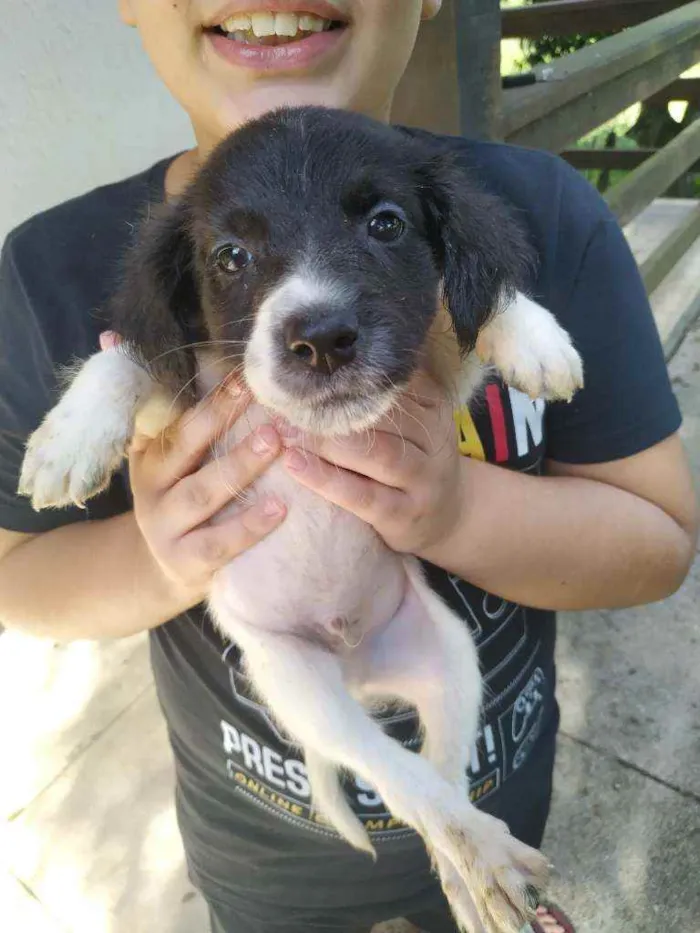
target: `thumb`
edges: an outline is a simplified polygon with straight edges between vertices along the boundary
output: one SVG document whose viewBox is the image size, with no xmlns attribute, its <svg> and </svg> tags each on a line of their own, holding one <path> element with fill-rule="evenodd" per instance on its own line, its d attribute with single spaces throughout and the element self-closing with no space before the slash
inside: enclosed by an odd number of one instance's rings
<svg viewBox="0 0 700 933">
<path fill-rule="evenodd" d="M 120 335 L 113 331 L 105 331 L 100 334 L 99 339 L 100 348 L 103 351 L 117 347 L 122 341 Z"/>
</svg>

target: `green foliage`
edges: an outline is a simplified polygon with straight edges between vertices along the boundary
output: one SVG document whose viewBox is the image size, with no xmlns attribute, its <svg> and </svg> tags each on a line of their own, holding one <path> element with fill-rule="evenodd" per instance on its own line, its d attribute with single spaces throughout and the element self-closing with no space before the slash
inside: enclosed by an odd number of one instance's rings
<svg viewBox="0 0 700 933">
<path fill-rule="evenodd" d="M 537 40 L 526 40 L 522 41 L 523 63 L 526 67 L 531 68 L 537 65 L 548 63 L 555 59 L 593 44 L 602 38 L 607 34 L 599 33 L 600 34 L 575 35 L 564 37 L 545 36 Z M 532 5 L 547 0 L 529 0 Z"/>
<path fill-rule="evenodd" d="M 569 37 L 553 37 L 545 36 L 537 40 L 524 40 L 522 44 L 525 64 L 530 68 L 540 64 L 549 63 L 555 59 L 593 44 L 603 38 L 605 34 L 596 34 L 587 36 L 576 35 Z"/>
<path fill-rule="evenodd" d="M 623 125 L 619 127 L 610 126 L 598 129 L 576 144 L 576 148 L 598 149 L 607 148 L 630 149 L 637 148 L 634 140 L 624 135 L 625 130 Z M 623 179 L 629 173 L 625 171 L 607 171 L 599 169 L 591 169 L 580 172 L 595 188 L 602 192 L 613 186 Z"/>
</svg>

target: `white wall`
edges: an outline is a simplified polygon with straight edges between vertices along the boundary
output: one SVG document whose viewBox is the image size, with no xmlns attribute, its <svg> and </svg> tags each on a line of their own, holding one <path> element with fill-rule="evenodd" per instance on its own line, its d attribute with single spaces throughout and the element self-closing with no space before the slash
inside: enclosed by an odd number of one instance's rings
<svg viewBox="0 0 700 933">
<path fill-rule="evenodd" d="M 140 47 L 137 32 L 122 25 L 117 14 L 117 0 L 0 0 L 0 242 L 9 230 L 31 214 L 98 185 L 135 173 L 160 158 L 191 144 L 190 124 L 158 81 Z"/>
</svg>

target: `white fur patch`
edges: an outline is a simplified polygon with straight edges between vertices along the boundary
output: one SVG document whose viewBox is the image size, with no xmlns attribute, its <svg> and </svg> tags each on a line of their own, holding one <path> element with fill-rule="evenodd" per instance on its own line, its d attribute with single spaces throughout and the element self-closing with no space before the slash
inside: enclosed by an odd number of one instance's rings
<svg viewBox="0 0 700 933">
<path fill-rule="evenodd" d="M 583 383 L 583 365 L 579 355 L 573 346 L 570 337 L 548 310 L 519 292 L 515 300 L 501 310 L 480 333 L 476 345 L 476 352 L 483 361 L 493 365 L 508 384 L 522 391 L 532 398 L 542 398 L 550 400 L 570 400 Z"/>
<path fill-rule="evenodd" d="M 343 298 L 342 288 L 334 282 L 325 282 L 309 271 L 301 270 L 283 280 L 263 301 L 256 314 L 256 320 L 246 349 L 245 360 L 245 373 L 247 382 L 258 400 L 264 405 L 278 411 L 294 405 L 294 401 L 280 385 L 275 372 L 278 357 L 275 336 L 284 325 L 285 321 L 310 304 L 336 301 Z"/>
<path fill-rule="evenodd" d="M 131 359 L 119 348 L 113 348 L 96 354 L 85 362 L 60 400 L 29 439 L 19 483 L 19 493 L 30 497 L 35 509 L 63 507 L 72 504 L 83 506 L 85 501 L 106 487 L 112 474 L 124 459 L 128 444 L 133 434 L 136 413 L 150 399 L 154 399 L 154 384 L 148 373 Z M 160 403 L 158 415 L 162 431 L 165 408 Z"/>
<path fill-rule="evenodd" d="M 417 561 L 393 557 L 402 564 L 407 583 L 406 595 L 391 620 L 352 650 L 335 655 L 307 639 L 264 630 L 259 624 L 237 623 L 235 637 L 245 656 L 250 678 L 284 730 L 310 753 L 312 793 L 326 816 L 354 846 L 371 852 L 370 842 L 337 787 L 336 768 L 350 769 L 374 786 L 392 814 L 421 834 L 441 876 L 446 895 L 463 929 L 472 933 L 516 933 L 525 919 L 526 885 L 538 882 L 547 869 L 543 856 L 512 837 L 503 823 L 480 811 L 470 802 L 467 791 L 466 771 L 470 748 L 476 734 L 481 691 L 477 653 L 467 627 L 427 585 Z M 386 735 L 363 707 L 371 698 L 392 697 L 416 706 L 427 737 L 423 755 L 417 756 Z M 221 604 L 215 616 L 222 625 Z"/>
</svg>

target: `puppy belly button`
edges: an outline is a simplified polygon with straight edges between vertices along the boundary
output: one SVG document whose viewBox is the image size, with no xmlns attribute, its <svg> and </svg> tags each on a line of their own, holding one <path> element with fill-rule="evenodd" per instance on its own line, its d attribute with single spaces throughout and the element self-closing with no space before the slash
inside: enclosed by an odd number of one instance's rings
<svg viewBox="0 0 700 933">
<path fill-rule="evenodd" d="M 352 619 L 342 616 L 337 616 L 328 622 L 326 626 L 327 631 L 335 638 L 340 640 L 345 646 L 352 649 L 357 647 L 361 644 L 364 634 L 362 624 L 360 619 Z"/>
</svg>

